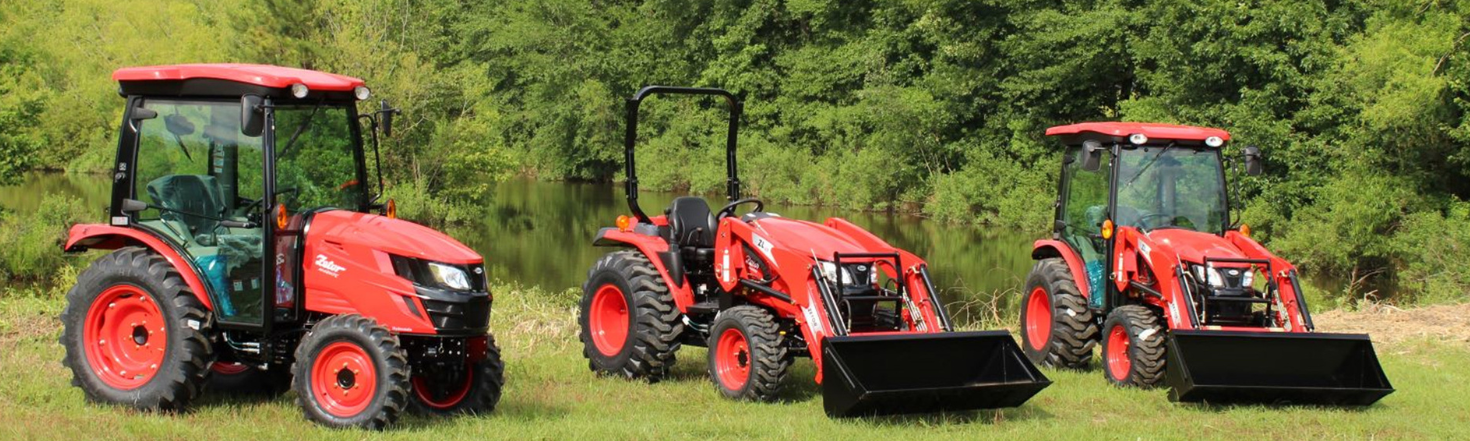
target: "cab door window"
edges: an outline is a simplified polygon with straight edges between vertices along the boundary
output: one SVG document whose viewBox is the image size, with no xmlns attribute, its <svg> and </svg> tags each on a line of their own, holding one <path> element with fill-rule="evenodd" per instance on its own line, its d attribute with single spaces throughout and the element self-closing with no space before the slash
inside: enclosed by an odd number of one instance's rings
<svg viewBox="0 0 1470 441">
<path fill-rule="evenodd" d="M 263 188 L 261 139 L 240 135 L 240 104 L 234 101 L 224 102 L 150 99 L 142 103 L 142 107 L 158 112 L 158 117 L 139 121 L 133 196 L 154 207 L 135 214 L 135 224 L 155 232 L 181 249 L 201 272 L 200 276 L 212 289 L 217 312 L 223 321 L 252 324 L 262 323 L 262 306 L 264 230 L 257 226 L 253 228 L 226 227 L 222 221 L 249 221 L 258 211 Z"/>
</svg>

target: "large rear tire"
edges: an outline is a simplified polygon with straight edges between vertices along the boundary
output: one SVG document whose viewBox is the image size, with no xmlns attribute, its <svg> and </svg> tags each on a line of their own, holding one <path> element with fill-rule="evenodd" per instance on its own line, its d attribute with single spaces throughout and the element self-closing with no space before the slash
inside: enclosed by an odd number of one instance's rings
<svg viewBox="0 0 1470 441">
<path fill-rule="evenodd" d="M 1086 368 L 1090 363 L 1094 347 L 1098 344 L 1099 332 L 1095 315 L 1087 306 L 1065 261 L 1061 258 L 1054 257 L 1038 260 L 1028 276 L 1021 307 L 1021 331 L 1024 352 L 1033 363 L 1064 368 Z"/>
<path fill-rule="evenodd" d="M 1103 327 L 1106 331 L 1103 343 L 1103 372 L 1113 385 L 1149 388 L 1160 385 L 1165 372 L 1165 331 L 1154 311 L 1140 305 L 1129 305 L 1116 308 L 1109 315 Z"/>
<path fill-rule="evenodd" d="M 664 378 L 675 363 L 675 355 L 680 346 L 678 339 L 684 330 L 679 311 L 663 279 L 646 256 L 636 250 L 623 250 L 610 253 L 597 261 L 589 272 L 580 306 L 579 322 L 581 329 L 579 337 L 584 345 L 584 356 L 589 359 L 589 368 L 597 373 L 655 382 Z"/>
<path fill-rule="evenodd" d="M 407 404 L 410 384 L 408 363 L 397 336 L 372 320 L 355 314 L 332 316 L 318 322 L 302 339 L 295 353 L 295 363 L 292 370 L 297 401 L 307 418 L 327 426 L 338 428 L 382 429 L 392 424 Z"/>
<path fill-rule="evenodd" d="M 126 246 L 100 258 L 79 275 L 77 283 L 67 294 L 67 304 L 61 316 L 64 328 L 59 341 L 67 351 L 62 363 L 73 372 L 72 384 L 82 389 L 88 401 L 121 404 L 144 410 L 180 411 L 185 409 L 202 391 L 213 355 L 207 334 L 211 326 L 210 316 L 180 275 L 166 259 L 147 249 Z"/>
<path fill-rule="evenodd" d="M 785 345 L 775 318 L 770 312 L 755 306 L 744 305 L 733 307 L 720 313 L 715 319 L 708 342 L 709 354 L 708 367 L 711 378 L 724 396 L 737 400 L 774 401 L 779 393 L 792 357 Z"/>
<path fill-rule="evenodd" d="M 504 367 L 499 349 L 492 336 L 487 335 L 481 341 L 484 346 L 484 358 L 473 362 L 467 361 L 462 376 L 453 381 L 436 381 L 426 373 L 415 373 L 411 380 L 413 391 L 412 409 L 417 413 L 437 415 L 468 414 L 478 414 L 492 412 L 500 400 L 504 383 Z M 475 345 L 475 339 L 470 339 L 469 345 Z"/>
</svg>

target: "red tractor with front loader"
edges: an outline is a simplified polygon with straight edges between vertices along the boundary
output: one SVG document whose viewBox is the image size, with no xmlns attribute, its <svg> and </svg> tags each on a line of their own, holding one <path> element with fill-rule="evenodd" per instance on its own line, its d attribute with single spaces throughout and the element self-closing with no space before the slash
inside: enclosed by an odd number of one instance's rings
<svg viewBox="0 0 1470 441">
<path fill-rule="evenodd" d="M 1252 239 L 1247 225 L 1232 223 L 1224 151 L 1231 134 L 1218 129 L 1160 124 L 1103 122 L 1052 127 L 1045 132 L 1066 144 L 1051 239 L 1036 240 L 1032 253 L 1036 263 L 1027 279 L 1020 310 L 1024 351 L 1035 363 L 1079 369 L 1089 366 L 1094 347 L 1101 346 L 1103 373 L 1115 385 L 1145 387 L 1168 385 L 1170 400 L 1183 402 L 1369 405 L 1394 391 L 1379 364 L 1368 335 L 1316 333 L 1296 268 Z M 1257 176 L 1263 170 L 1259 148 L 1242 147 L 1244 173 Z"/>
<path fill-rule="evenodd" d="M 111 250 L 79 275 L 62 315 L 64 362 L 89 400 L 149 410 L 182 411 L 207 388 L 238 392 L 282 392 L 291 386 L 307 418 L 332 427 L 381 428 L 393 423 L 405 406 L 427 413 L 488 412 L 499 402 L 504 368 L 488 326 L 491 304 L 481 256 L 444 234 L 396 217 L 393 202 L 379 203 L 382 190 L 377 158 L 377 133 L 389 136 L 395 110 L 387 105 L 361 115 L 356 107 L 371 95 L 361 79 L 314 71 L 262 65 L 206 64 L 123 68 L 112 74 L 126 103 L 118 142 L 108 223 L 73 225 L 65 251 Z M 371 136 L 372 152 L 365 150 L 365 136 Z"/>
<path fill-rule="evenodd" d="M 831 218 L 822 223 L 790 219 L 763 210 L 762 200 L 741 198 L 736 163 L 737 131 L 743 104 L 730 92 L 719 89 L 652 86 L 641 89 L 628 101 L 625 144 L 626 194 L 632 217 L 620 216 L 615 226 L 599 230 L 593 245 L 624 248 L 599 259 L 589 271 L 580 306 L 580 337 L 591 369 L 597 373 L 656 382 L 667 375 L 682 344 L 708 347 L 708 373 L 723 395 L 732 399 L 766 401 L 776 400 L 794 356 L 812 356 L 823 391 L 825 412 L 833 417 L 1008 407 L 1018 406 L 1049 384 L 1006 331 L 957 332 L 931 282 L 926 263 L 914 254 L 896 248 L 845 219 Z M 638 182 L 634 158 L 639 104 L 657 93 L 723 97 L 730 108 L 727 142 L 728 204 L 714 213 L 702 197 L 679 197 L 659 216 L 647 216 L 638 204 Z M 745 214 L 736 213 L 740 206 L 751 206 Z"/>
</svg>

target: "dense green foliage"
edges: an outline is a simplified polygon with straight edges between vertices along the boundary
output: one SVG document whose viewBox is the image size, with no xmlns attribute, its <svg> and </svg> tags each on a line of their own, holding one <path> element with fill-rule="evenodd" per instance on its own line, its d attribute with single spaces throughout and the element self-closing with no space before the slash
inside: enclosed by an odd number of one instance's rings
<svg viewBox="0 0 1470 441">
<path fill-rule="evenodd" d="M 106 167 L 120 106 L 107 73 L 120 66 L 178 62 L 249 61 L 318 68 L 359 76 L 405 111 L 394 137 L 384 142 L 384 169 L 405 213 L 452 221 L 472 218 L 496 180 L 513 173 L 568 180 L 620 180 L 623 98 L 645 84 L 720 86 L 746 97 L 741 163 L 746 189 L 767 199 L 855 208 L 918 211 L 943 220 L 1042 231 L 1051 217 L 1060 148 L 1040 135 L 1049 125 L 1089 120 L 1139 120 L 1219 126 L 1233 131 L 1236 146 L 1261 145 L 1268 159 L 1265 177 L 1239 179 L 1247 220 L 1272 247 L 1309 270 L 1362 279 L 1353 289 L 1399 288 L 1427 299 L 1462 298 L 1470 288 L 1470 271 L 1461 257 L 1470 244 L 1470 48 L 1470 0 L 1255 0 L 1251 1 L 1071 0 L 752 0 L 546 1 L 232 0 L 219 1 L 41 0 L 0 4 L 0 175 L 36 167 L 88 172 Z M 723 108 L 713 100 L 657 98 L 645 105 L 639 176 L 644 188 L 712 192 L 723 188 Z"/>
</svg>

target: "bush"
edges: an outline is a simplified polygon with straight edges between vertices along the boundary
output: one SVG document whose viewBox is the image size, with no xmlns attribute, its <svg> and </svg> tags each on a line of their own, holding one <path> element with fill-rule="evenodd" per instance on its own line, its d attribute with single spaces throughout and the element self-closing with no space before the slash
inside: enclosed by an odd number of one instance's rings
<svg viewBox="0 0 1470 441">
<path fill-rule="evenodd" d="M 1400 293 L 1409 295 L 1406 300 L 1418 303 L 1440 303 L 1463 302 L 1470 298 L 1470 268 L 1466 257 L 1470 252 L 1470 203 L 1456 201 L 1447 213 L 1425 212 L 1410 214 L 1404 221 L 1400 233 L 1395 235 L 1393 242 L 1398 259 Z"/>
<path fill-rule="evenodd" d="M 77 198 L 55 194 L 45 196 L 36 212 L 24 213 L 9 211 L 0 213 L 0 249 L 6 250 L 0 256 L 0 279 L 10 284 L 22 283 L 29 284 L 46 283 L 56 279 L 52 277 L 80 261 L 80 257 L 64 254 L 62 249 L 68 228 L 75 223 L 97 220 L 97 213 L 90 213 Z"/>
</svg>

